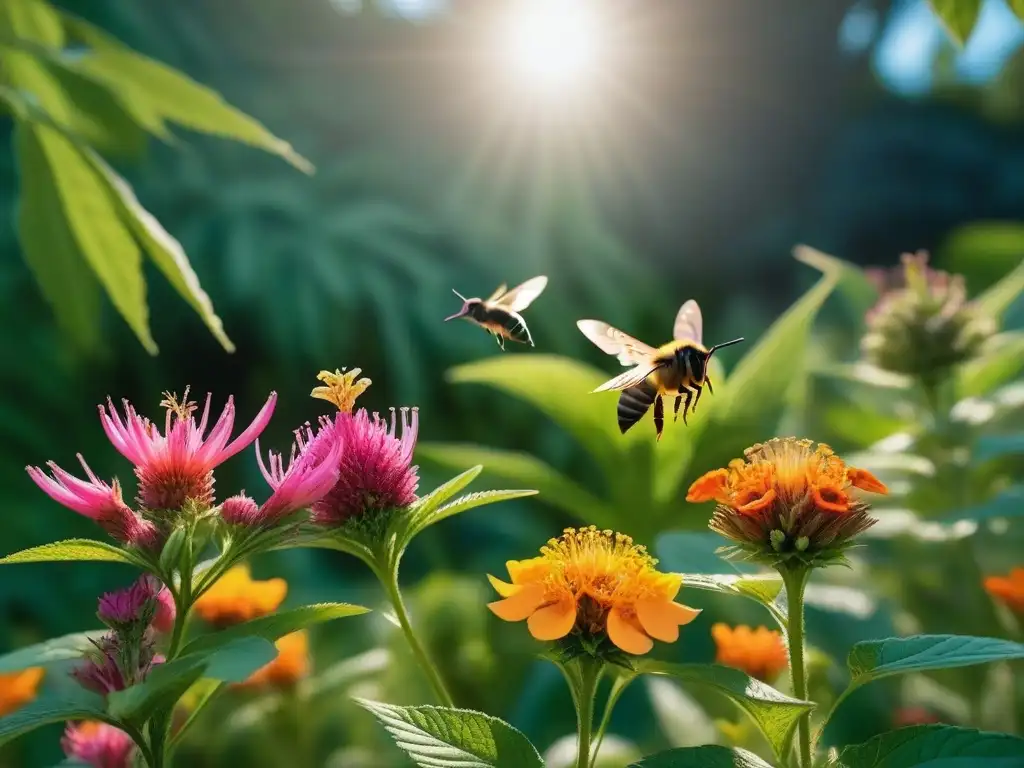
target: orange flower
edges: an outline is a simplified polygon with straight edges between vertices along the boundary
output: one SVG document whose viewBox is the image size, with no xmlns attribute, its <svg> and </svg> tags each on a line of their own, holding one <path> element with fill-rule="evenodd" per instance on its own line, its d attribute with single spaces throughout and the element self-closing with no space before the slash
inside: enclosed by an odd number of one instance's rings
<svg viewBox="0 0 1024 768">
<path fill-rule="evenodd" d="M 267 686 L 280 687 L 287 687 L 295 684 L 309 673 L 310 666 L 307 634 L 305 630 L 300 630 L 282 637 L 274 643 L 279 653 L 275 660 L 256 671 L 240 686 L 249 687 Z"/>
<path fill-rule="evenodd" d="M 1018 567 L 1011 570 L 1007 577 L 990 576 L 984 580 L 984 588 L 992 597 L 1003 603 L 1016 613 L 1024 615 L 1024 567 Z"/>
<path fill-rule="evenodd" d="M 761 626 L 754 630 L 747 626 L 740 625 L 733 628 L 723 623 L 717 623 L 712 626 L 711 632 L 717 647 L 716 663 L 739 669 L 753 677 L 766 682 L 773 680 L 788 667 L 789 660 L 786 647 L 779 632 Z"/>
<path fill-rule="evenodd" d="M 195 611 L 206 621 L 219 627 L 227 626 L 247 621 L 273 613 L 284 599 L 287 593 L 287 584 L 281 577 L 258 582 L 252 579 L 250 568 L 247 564 L 241 564 L 230 569 L 204 594 L 194 604 Z"/>
<path fill-rule="evenodd" d="M 847 466 L 827 445 L 794 438 L 775 438 L 745 450 L 745 459 L 732 460 L 727 468 L 708 472 L 691 485 L 686 498 L 691 502 L 717 501 L 719 505 L 710 523 L 712 529 L 733 540 L 752 557 L 776 564 L 793 556 L 818 565 L 837 556 L 853 537 L 876 522 L 867 514 L 867 506 L 852 493 L 853 488 L 876 493 L 887 493 L 887 487 L 866 470 Z"/>
<path fill-rule="evenodd" d="M 36 698 L 38 687 L 44 675 L 44 668 L 36 667 L 10 673 L 0 673 L 0 717 L 8 715 Z"/>
<path fill-rule="evenodd" d="M 535 559 L 507 562 L 511 584 L 488 575 L 491 583 L 503 599 L 487 605 L 500 618 L 507 621 L 527 620 L 530 633 L 539 641 L 560 641 L 571 633 L 589 639 L 602 640 L 605 636 L 622 651 L 640 656 L 653 648 L 653 639 L 674 643 L 679 638 L 679 627 L 692 621 L 701 612 L 673 601 L 682 585 L 681 575 L 660 573 L 655 568 L 657 561 L 627 536 L 591 526 L 583 529 L 566 529 L 560 539 L 551 539 Z"/>
</svg>

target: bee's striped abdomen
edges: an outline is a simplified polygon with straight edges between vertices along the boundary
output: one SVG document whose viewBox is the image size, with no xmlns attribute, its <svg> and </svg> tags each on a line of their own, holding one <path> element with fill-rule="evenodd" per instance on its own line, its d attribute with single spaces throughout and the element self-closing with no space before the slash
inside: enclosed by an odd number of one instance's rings
<svg viewBox="0 0 1024 768">
<path fill-rule="evenodd" d="M 617 410 L 618 426 L 623 434 L 642 418 L 654 401 L 658 393 L 654 386 L 645 381 L 642 383 L 626 389 L 621 392 L 618 403 Z"/>
<path fill-rule="evenodd" d="M 532 338 L 523 318 L 517 313 L 507 311 L 499 308 L 489 310 L 489 320 L 502 336 L 517 342 L 533 345 Z"/>
</svg>

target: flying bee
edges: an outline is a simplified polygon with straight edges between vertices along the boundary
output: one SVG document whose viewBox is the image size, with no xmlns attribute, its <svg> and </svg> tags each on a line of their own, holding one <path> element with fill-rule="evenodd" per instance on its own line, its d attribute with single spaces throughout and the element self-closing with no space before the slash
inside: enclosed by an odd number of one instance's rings
<svg viewBox="0 0 1024 768">
<path fill-rule="evenodd" d="M 468 299 L 452 289 L 454 293 L 464 302 L 461 311 L 444 319 L 447 321 L 461 317 L 483 328 L 493 335 L 503 351 L 506 339 L 535 346 L 525 321 L 521 314 L 544 290 L 548 281 L 547 276 L 537 276 L 510 290 L 503 283 L 488 299 L 472 298 Z"/>
<path fill-rule="evenodd" d="M 654 348 L 601 321 L 581 320 L 576 324 L 583 334 L 604 352 L 617 357 L 620 363 L 632 368 L 599 386 L 594 392 L 620 390 L 617 412 L 618 426 L 623 434 L 642 418 L 653 403 L 657 440 L 661 439 L 664 422 L 663 397 L 675 397 L 674 420 L 678 420 L 680 405 L 684 403 L 683 414 L 684 424 L 692 402 L 694 413 L 704 385 L 713 393 L 712 383 L 707 374 L 707 364 L 713 353 L 718 349 L 744 341 L 742 337 L 706 349 L 702 344 L 702 313 L 696 301 L 688 300 L 681 307 L 675 319 L 673 334 L 674 340 L 658 348 Z"/>
</svg>

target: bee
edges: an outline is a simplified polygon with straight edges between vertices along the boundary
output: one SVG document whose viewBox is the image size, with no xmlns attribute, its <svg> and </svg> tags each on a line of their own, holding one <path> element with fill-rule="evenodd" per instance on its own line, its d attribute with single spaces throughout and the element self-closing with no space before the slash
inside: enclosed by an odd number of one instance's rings
<svg viewBox="0 0 1024 768">
<path fill-rule="evenodd" d="M 599 320 L 581 320 L 576 324 L 583 334 L 603 351 L 618 358 L 619 362 L 632 368 L 599 386 L 594 392 L 621 390 L 617 410 L 618 427 L 623 434 L 639 421 L 653 403 L 655 425 L 658 441 L 662 437 L 664 418 L 663 396 L 674 397 L 674 420 L 678 420 L 680 406 L 683 402 L 683 421 L 687 424 L 687 415 L 692 403 L 694 414 L 704 385 L 713 393 L 713 385 L 707 374 L 707 364 L 713 353 L 718 349 L 744 341 L 742 337 L 706 349 L 702 344 L 702 313 L 696 301 L 688 300 L 682 305 L 675 319 L 673 331 L 674 340 L 658 348 L 654 348 Z"/>
<path fill-rule="evenodd" d="M 486 301 L 479 298 L 466 298 L 453 289 L 456 296 L 463 300 L 463 307 L 459 312 L 446 318 L 446 322 L 453 319 L 463 318 L 483 328 L 493 335 L 503 351 L 506 339 L 535 346 L 525 321 L 521 314 L 544 290 L 548 281 L 547 276 L 537 276 L 510 290 L 503 283 Z"/>
</svg>

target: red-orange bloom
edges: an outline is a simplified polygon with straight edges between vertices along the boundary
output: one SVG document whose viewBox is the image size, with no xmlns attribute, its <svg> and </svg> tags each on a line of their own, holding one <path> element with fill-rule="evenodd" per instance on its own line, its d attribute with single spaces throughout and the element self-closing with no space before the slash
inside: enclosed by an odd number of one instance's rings
<svg viewBox="0 0 1024 768">
<path fill-rule="evenodd" d="M 0 673 L 0 717 L 8 715 L 36 698 L 38 687 L 44 676 L 44 670 L 40 666 L 11 673 Z"/>
<path fill-rule="evenodd" d="M 711 632 L 717 647 L 716 663 L 736 668 L 755 678 L 767 682 L 774 680 L 787 667 L 789 662 L 787 650 L 780 633 L 762 626 L 754 630 L 744 625 L 732 627 L 722 623 L 717 623 L 712 626 Z"/>
<path fill-rule="evenodd" d="M 253 580 L 248 564 L 241 564 L 231 568 L 206 592 L 195 602 L 194 607 L 197 614 L 210 624 L 223 627 L 247 621 L 271 614 L 277 609 L 287 594 L 287 584 L 281 577 L 263 581 Z"/>
<path fill-rule="evenodd" d="M 307 634 L 304 629 L 281 637 L 275 644 L 278 651 L 276 659 L 253 673 L 241 686 L 250 687 L 271 686 L 281 688 L 293 685 L 309 674 L 310 665 Z"/>
<path fill-rule="evenodd" d="M 489 575 L 490 582 L 503 598 L 487 605 L 497 616 L 507 621 L 527 620 L 530 633 L 538 640 L 558 641 L 573 633 L 599 640 L 606 636 L 616 646 L 627 653 L 641 655 L 651 650 L 654 639 L 673 643 L 679 638 L 679 627 L 692 621 L 701 611 L 673 602 L 682 585 L 681 575 L 660 573 L 655 568 L 657 561 L 627 536 L 591 526 L 583 529 L 566 529 L 560 538 L 550 540 L 539 557 L 507 563 L 511 584 Z"/>
<path fill-rule="evenodd" d="M 1006 605 L 1016 613 L 1024 615 L 1024 567 L 1018 567 L 1011 570 L 1008 576 L 1004 577 L 994 576 L 989 577 L 984 580 L 984 588 L 992 597 Z"/>
</svg>

